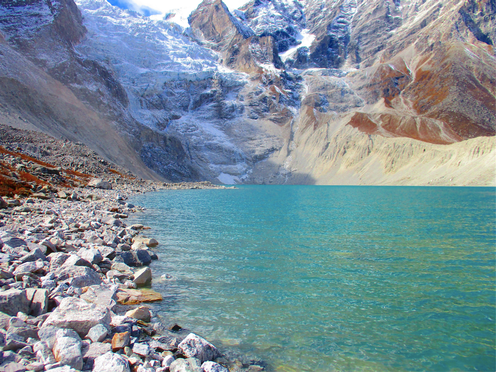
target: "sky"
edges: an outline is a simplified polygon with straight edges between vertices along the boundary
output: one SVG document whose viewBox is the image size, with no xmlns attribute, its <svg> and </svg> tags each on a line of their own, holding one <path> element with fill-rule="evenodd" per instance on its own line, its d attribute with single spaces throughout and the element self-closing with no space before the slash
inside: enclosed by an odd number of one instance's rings
<svg viewBox="0 0 496 372">
<path fill-rule="evenodd" d="M 187 20 L 188 15 L 201 3 L 201 0 L 108 0 L 110 4 L 117 6 L 123 9 L 131 9 L 137 11 L 145 16 L 149 16 L 153 19 L 162 19 L 165 14 L 173 12 L 178 14 L 173 20 L 185 27 L 188 27 Z M 231 11 L 247 3 L 250 0 L 223 0 L 224 2 Z"/>
</svg>

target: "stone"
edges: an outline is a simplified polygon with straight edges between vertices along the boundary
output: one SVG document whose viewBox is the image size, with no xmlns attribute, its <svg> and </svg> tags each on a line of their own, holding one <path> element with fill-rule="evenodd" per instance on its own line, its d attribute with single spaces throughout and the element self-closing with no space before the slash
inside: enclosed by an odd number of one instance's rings
<svg viewBox="0 0 496 372">
<path fill-rule="evenodd" d="M 47 326 L 48 327 L 43 327 L 38 330 L 38 337 L 40 341 L 45 343 L 50 349 L 50 351 L 53 347 L 56 340 L 56 337 L 57 331 L 61 329 L 59 327 Z"/>
<path fill-rule="evenodd" d="M 47 289 L 31 288 L 26 288 L 26 295 L 30 303 L 30 307 L 29 314 L 33 316 L 38 316 L 46 313 L 47 312 L 49 296 L 49 292 Z"/>
<path fill-rule="evenodd" d="M 140 306 L 140 307 L 130 310 L 124 314 L 128 317 L 143 321 L 147 323 L 149 323 L 151 319 L 151 314 L 149 308 L 145 306 Z"/>
<path fill-rule="evenodd" d="M 86 337 L 90 339 L 93 342 L 101 342 L 107 337 L 108 333 L 108 328 L 101 324 L 97 324 L 90 329 Z"/>
<path fill-rule="evenodd" d="M 141 265 L 149 265 L 151 262 L 152 261 L 150 253 L 146 250 L 137 250 L 133 252 L 136 256 Z"/>
<path fill-rule="evenodd" d="M 0 197 L 0 209 L 4 209 L 8 208 L 9 205 L 8 204 L 4 199 Z"/>
<path fill-rule="evenodd" d="M 112 350 L 115 351 L 122 349 L 127 346 L 129 345 L 131 336 L 129 331 L 124 332 L 120 333 L 115 333 L 112 339 Z"/>
<path fill-rule="evenodd" d="M 81 266 L 92 267 L 92 263 L 81 257 L 76 254 L 71 254 L 63 264 L 61 268 L 67 267 L 70 266 Z"/>
<path fill-rule="evenodd" d="M 14 236 L 7 235 L 7 236 L 2 237 L 2 239 L 4 246 L 4 250 L 6 247 L 10 248 L 14 248 L 27 247 L 27 243 L 24 240 Z"/>
<path fill-rule="evenodd" d="M 229 372 L 229 370 L 221 365 L 217 363 L 211 361 L 207 361 L 203 363 L 201 367 L 203 371 L 204 372 Z"/>
<path fill-rule="evenodd" d="M 184 358 L 179 358 L 172 362 L 169 368 L 170 372 L 202 372 L 201 366 L 200 363 L 195 360 L 191 358 L 183 359 Z"/>
<path fill-rule="evenodd" d="M 94 178 L 90 180 L 87 186 L 90 187 L 102 189 L 107 190 L 113 189 L 111 183 L 108 182 L 103 180 L 100 178 Z"/>
<path fill-rule="evenodd" d="M 15 321 L 16 317 L 12 317 L 9 322 L 9 328 L 7 334 L 8 337 L 11 334 L 15 334 L 21 337 L 25 342 L 29 338 L 36 339 L 38 338 L 37 331 L 37 327 L 28 324 L 18 319 L 16 323 Z"/>
<path fill-rule="evenodd" d="M 178 346 L 178 348 L 185 356 L 189 357 L 198 358 L 202 362 L 214 360 L 216 357 L 220 355 L 216 347 L 201 337 L 191 332 Z"/>
<path fill-rule="evenodd" d="M 92 248 L 88 249 L 82 249 L 78 251 L 78 255 L 83 259 L 91 263 L 92 264 L 99 264 L 103 259 L 103 257 L 100 251 L 96 249 Z"/>
<path fill-rule="evenodd" d="M 4 351 L 12 350 L 15 351 L 23 348 L 27 346 L 28 346 L 24 337 L 15 333 L 8 332 L 5 337 L 5 340 L 3 348 Z"/>
<path fill-rule="evenodd" d="M 23 372 L 27 371 L 26 367 L 23 364 L 15 362 L 11 362 L 2 367 L 2 371 L 5 372 Z"/>
<path fill-rule="evenodd" d="M 33 346 L 33 350 L 36 354 L 38 360 L 42 362 L 44 364 L 51 364 L 56 363 L 56 361 L 51 349 L 45 341 L 38 341 L 40 342 L 36 342 Z"/>
<path fill-rule="evenodd" d="M 169 368 L 174 361 L 175 359 L 173 355 L 167 355 L 163 357 L 162 364 L 161 362 L 162 367 Z"/>
<path fill-rule="evenodd" d="M 118 287 L 114 285 L 106 284 L 101 284 L 99 285 L 93 285 L 86 288 L 84 293 L 79 297 L 82 299 L 90 303 L 92 303 L 112 309 L 116 305 L 117 299 L 116 295 Z"/>
<path fill-rule="evenodd" d="M 34 249 L 30 251 L 31 252 L 24 256 L 19 260 L 23 263 L 40 260 L 47 261 L 49 260 L 47 258 L 41 249 L 37 247 L 37 248 Z M 28 243 L 28 247 L 31 248 L 29 245 Z"/>
<path fill-rule="evenodd" d="M 162 295 L 159 293 L 150 289 L 127 289 L 119 288 L 119 291 L 117 293 L 117 300 L 119 304 L 126 305 L 130 305 L 139 304 L 145 302 L 153 302 L 162 300 Z"/>
<path fill-rule="evenodd" d="M 71 330 L 64 330 L 60 329 L 62 330 L 57 331 L 56 341 L 53 348 L 53 353 L 56 361 L 64 365 L 67 365 L 77 370 L 81 370 L 83 366 L 83 360 L 81 350 L 81 340 L 78 335 L 78 334 Z"/>
<path fill-rule="evenodd" d="M 39 259 L 38 260 L 33 262 L 34 261 L 27 262 L 20 265 L 15 269 L 13 273 L 16 277 L 20 278 L 24 275 L 32 273 L 34 273 L 42 271 L 45 265 L 43 260 Z"/>
<path fill-rule="evenodd" d="M 111 351 L 111 345 L 108 343 L 94 342 L 88 345 L 84 345 L 82 349 L 83 359 L 85 363 L 83 370 L 92 370 L 94 365 L 94 360 L 98 357 L 110 351 Z"/>
<path fill-rule="evenodd" d="M 53 253 L 49 254 L 47 258 L 49 259 L 50 263 L 50 271 L 54 271 L 60 268 L 70 256 L 69 254 L 61 252 L 55 252 L 57 253 Z"/>
<path fill-rule="evenodd" d="M 129 364 L 127 360 L 123 356 L 110 352 L 108 352 L 95 359 L 94 363 L 93 372 L 130 372 Z"/>
<path fill-rule="evenodd" d="M 60 304 L 49 316 L 43 324 L 42 328 L 52 326 L 63 328 L 69 328 L 75 330 L 81 338 L 84 338 L 90 329 L 97 324 L 101 324 L 109 328 L 111 317 L 110 312 L 108 308 L 88 303 L 80 298 L 68 297 L 63 299 Z"/>
<path fill-rule="evenodd" d="M 45 369 L 46 372 L 78 372 L 77 370 L 67 365 L 61 366 L 55 366 L 54 364 L 53 369 L 51 366 L 49 369 Z M 45 367 L 47 367 L 46 365 Z"/>
<path fill-rule="evenodd" d="M 132 270 L 129 266 L 122 262 L 113 262 L 111 268 L 124 274 L 131 275 L 133 275 L 134 274 Z"/>
<path fill-rule="evenodd" d="M 145 343 L 136 343 L 133 345 L 132 352 L 143 357 L 147 357 L 151 352 L 151 349 L 149 345 Z"/>
<path fill-rule="evenodd" d="M 140 236 L 136 236 L 138 237 L 133 238 L 133 242 L 132 249 L 140 249 L 140 247 L 144 246 L 150 248 L 152 248 L 158 246 L 159 244 L 157 240 L 153 238 L 148 238 Z"/>
<path fill-rule="evenodd" d="M 2 329 L 7 330 L 9 325 L 9 321 L 11 317 L 12 316 L 10 316 L 3 312 L 0 312 L 0 329 Z"/>
<path fill-rule="evenodd" d="M 113 217 L 107 217 L 101 220 L 105 224 L 109 226 L 117 226 L 115 227 L 123 226 L 124 223 L 119 219 L 117 219 Z"/>
<path fill-rule="evenodd" d="M 0 311 L 6 314 L 10 315 L 15 316 L 19 311 L 25 313 L 29 313 L 30 309 L 30 302 L 26 295 L 26 290 L 10 289 L 6 291 L 0 291 Z"/>
<path fill-rule="evenodd" d="M 56 271 L 56 275 L 58 276 L 58 280 L 61 281 L 71 279 L 70 285 L 76 287 L 84 287 L 94 285 L 99 285 L 102 281 L 100 275 L 96 271 L 91 268 L 84 266 L 67 266 L 60 269 Z"/>
<path fill-rule="evenodd" d="M 152 280 L 152 273 L 150 268 L 149 267 L 145 267 L 136 271 L 136 273 L 134 273 L 134 277 L 133 281 L 138 287 L 141 286 L 146 286 L 151 284 Z"/>
</svg>

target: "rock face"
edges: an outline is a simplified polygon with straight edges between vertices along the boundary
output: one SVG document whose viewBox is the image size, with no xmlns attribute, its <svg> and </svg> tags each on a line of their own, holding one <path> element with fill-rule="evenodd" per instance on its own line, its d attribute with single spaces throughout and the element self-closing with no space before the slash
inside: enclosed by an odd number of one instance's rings
<svg viewBox="0 0 496 372">
<path fill-rule="evenodd" d="M 189 30 L 164 21 L 157 22 L 94 0 L 57 0 L 52 8 L 40 1 L 22 3 L 0 2 L 0 30 L 2 34 L 0 70 L 0 120 L 18 127 L 33 128 L 86 144 L 105 157 L 145 177 L 164 177 L 171 180 L 202 179 L 225 183 L 458 184 L 494 184 L 496 117 L 494 42 L 496 38 L 495 6 L 493 1 L 451 0 L 440 3 L 434 0 L 395 1 L 333 0 L 252 0 L 238 10 L 229 10 L 221 0 L 204 0 L 189 17 Z M 412 161 L 404 163 L 404 170 L 388 165 L 395 161 L 395 151 L 411 155 Z M 453 159 L 447 167 L 436 166 L 446 158 Z M 137 257 L 125 256 L 130 265 Z"/>
</svg>

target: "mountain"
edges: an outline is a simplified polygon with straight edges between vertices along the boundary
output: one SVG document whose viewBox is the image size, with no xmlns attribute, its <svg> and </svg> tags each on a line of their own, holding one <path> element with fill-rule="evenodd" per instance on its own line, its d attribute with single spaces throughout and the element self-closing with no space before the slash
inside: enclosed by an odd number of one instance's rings
<svg viewBox="0 0 496 372">
<path fill-rule="evenodd" d="M 496 50 L 496 4 L 494 0 L 403 1 L 373 0 L 254 0 L 231 12 L 221 0 L 204 0 L 188 18 L 190 27 L 184 28 L 167 20 L 155 21 L 131 11 L 114 7 L 104 0 L 36 0 L 14 1 L 0 0 L 0 122 L 84 143 L 110 161 L 127 168 L 142 177 L 173 180 L 207 180 L 226 183 L 383 184 L 496 185 Z"/>
</svg>

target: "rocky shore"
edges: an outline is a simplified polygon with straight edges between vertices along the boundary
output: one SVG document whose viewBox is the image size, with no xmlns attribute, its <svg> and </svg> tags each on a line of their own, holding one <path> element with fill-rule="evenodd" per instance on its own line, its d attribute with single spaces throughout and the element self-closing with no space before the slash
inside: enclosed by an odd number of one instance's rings
<svg viewBox="0 0 496 372">
<path fill-rule="evenodd" d="M 128 226 L 124 221 L 130 214 L 141 209 L 126 201 L 136 184 L 118 189 L 104 189 L 110 185 L 102 180 L 92 182 L 96 187 L 57 190 L 46 188 L 26 198 L 2 198 L 0 213 L 0 344 L 3 350 L 0 356 L 0 370 L 9 371 L 114 371 L 227 371 L 227 363 L 215 346 L 196 334 L 184 331 L 178 325 L 162 325 L 144 303 L 162 300 L 162 296 L 149 288 L 153 274 L 147 265 L 158 258 L 152 249 L 159 244 L 155 239 L 145 237 L 146 227 L 136 224 Z M 210 186 L 204 183 L 171 185 L 144 183 L 140 189 L 150 191 L 158 188 L 202 188 Z"/>
<path fill-rule="evenodd" d="M 147 303 L 162 301 L 162 296 L 151 288 L 152 278 L 150 263 L 159 258 L 153 250 L 160 243 L 148 235 L 150 229 L 140 224 L 125 224 L 129 215 L 143 209 L 128 202 L 130 195 L 164 189 L 188 189 L 225 188 L 207 182 L 185 183 L 169 183 L 140 180 L 128 172 L 100 158 L 84 146 L 1 126 L 0 152 L 0 371 L 13 372 L 31 371 L 162 372 L 258 371 L 263 368 L 226 358 L 216 347 L 200 336 L 175 324 L 163 324 Z"/>
</svg>

